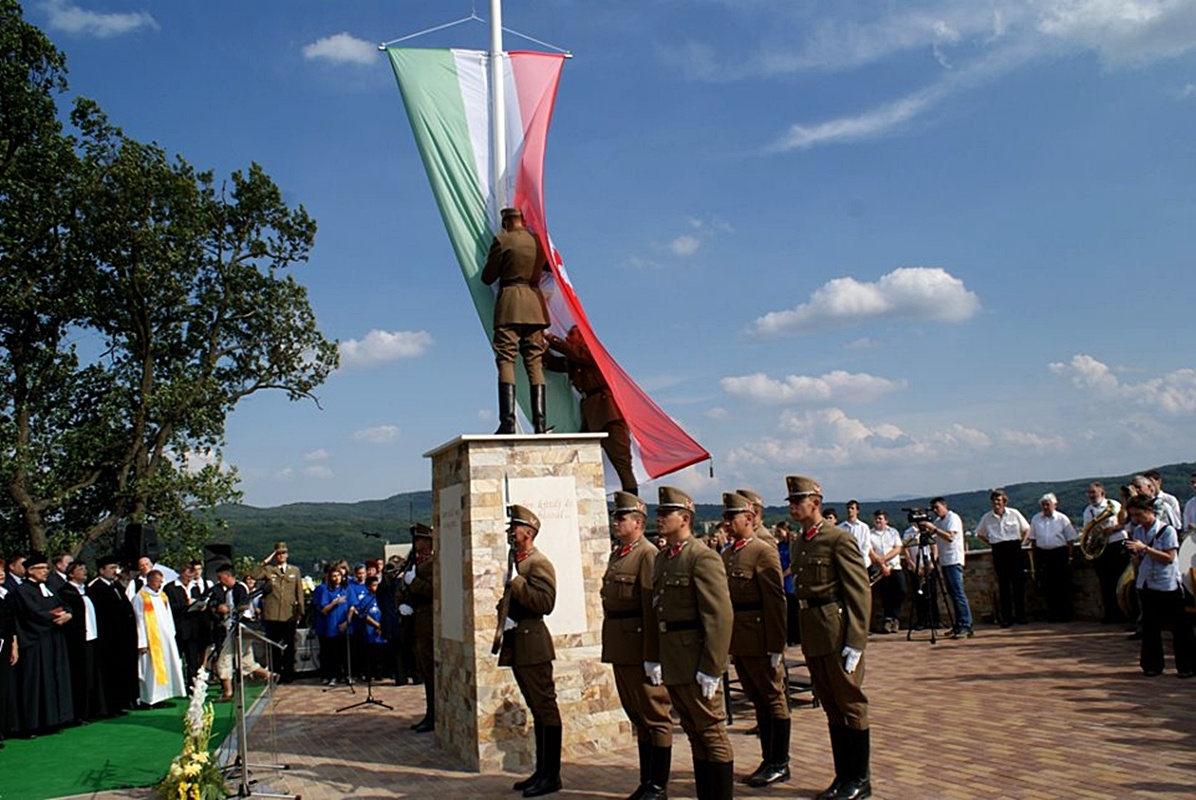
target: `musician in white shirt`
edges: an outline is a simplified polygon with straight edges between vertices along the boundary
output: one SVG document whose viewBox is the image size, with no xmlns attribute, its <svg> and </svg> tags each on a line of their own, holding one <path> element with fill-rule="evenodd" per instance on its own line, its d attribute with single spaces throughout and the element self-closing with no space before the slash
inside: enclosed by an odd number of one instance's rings
<svg viewBox="0 0 1196 800">
<path fill-rule="evenodd" d="M 1090 536 L 1103 534 L 1107 536 L 1104 548 L 1093 564 L 1099 581 L 1102 607 L 1102 622 L 1107 624 L 1123 622 L 1124 618 L 1117 600 L 1117 585 L 1130 560 L 1130 556 L 1126 548 L 1127 532 L 1119 522 L 1122 505 L 1117 501 L 1107 497 L 1103 485 L 1099 482 L 1092 482 L 1087 489 L 1088 504 L 1084 510 L 1082 531 L 1088 531 L 1091 525 Z"/>
<path fill-rule="evenodd" d="M 990 493 L 991 511 L 984 514 L 979 521 L 975 530 L 976 536 L 991 547 L 994 570 L 998 580 L 999 612 L 999 623 L 1001 627 L 1008 627 L 1014 622 L 1021 624 L 1026 623 L 1025 608 L 1025 586 L 1022 548 L 1023 540 L 1030 526 L 1019 510 L 1007 506 L 1008 498 L 1004 488 L 996 488 Z"/>
<path fill-rule="evenodd" d="M 1046 493 L 1040 499 L 1041 511 L 1031 519 L 1029 532 L 1026 538 L 1031 544 L 1031 557 L 1042 585 L 1047 605 L 1047 618 L 1049 622 L 1069 622 L 1072 618 L 1071 577 L 1071 564 L 1074 559 L 1074 549 L 1078 536 L 1069 518 L 1057 509 L 1057 497 L 1052 493 Z"/>
</svg>

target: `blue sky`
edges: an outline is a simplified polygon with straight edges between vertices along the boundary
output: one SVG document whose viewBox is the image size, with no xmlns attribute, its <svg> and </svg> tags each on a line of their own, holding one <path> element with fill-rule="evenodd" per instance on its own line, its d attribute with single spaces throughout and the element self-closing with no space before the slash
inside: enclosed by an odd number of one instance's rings
<svg viewBox="0 0 1196 800">
<path fill-rule="evenodd" d="M 1196 458 L 1196 370 L 1189 343 L 1196 300 L 1196 4 L 1188 0 L 933 0 L 898 2 L 771 0 L 507 0 L 506 26 L 568 49 L 546 164 L 548 222 L 597 333 L 630 374 L 716 458 L 714 481 L 705 465 L 665 479 L 713 502 L 722 488 L 749 485 L 780 501 L 787 472 L 818 475 L 831 498 L 880 498 L 1113 473 Z M 493 431 L 496 388 L 492 358 L 422 171 L 390 67 L 375 44 L 470 15 L 475 3 L 452 0 L 414 2 L 25 0 L 26 15 L 68 54 L 72 92 L 95 98 L 125 130 L 224 174 L 256 161 L 320 222 L 313 259 L 298 269 L 326 335 L 342 342 L 342 367 L 319 392 L 321 407 L 262 394 L 242 403 L 229 420 L 225 459 L 240 469 L 246 502 L 351 501 L 429 487 L 431 466 L 420 454 L 462 433 Z M 487 27 L 474 21 L 412 42 L 424 46 L 486 47 Z"/>
</svg>

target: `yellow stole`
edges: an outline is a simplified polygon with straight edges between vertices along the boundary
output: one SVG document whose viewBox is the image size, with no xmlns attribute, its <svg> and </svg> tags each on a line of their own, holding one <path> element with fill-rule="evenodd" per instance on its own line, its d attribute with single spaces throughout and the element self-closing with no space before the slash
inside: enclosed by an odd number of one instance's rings
<svg viewBox="0 0 1196 800">
<path fill-rule="evenodd" d="M 154 595 L 144 589 L 139 593 L 142 598 L 147 637 L 147 644 L 154 671 L 154 685 L 165 685 L 168 681 L 158 622 L 156 618 L 156 609 L 153 601 Z"/>
</svg>

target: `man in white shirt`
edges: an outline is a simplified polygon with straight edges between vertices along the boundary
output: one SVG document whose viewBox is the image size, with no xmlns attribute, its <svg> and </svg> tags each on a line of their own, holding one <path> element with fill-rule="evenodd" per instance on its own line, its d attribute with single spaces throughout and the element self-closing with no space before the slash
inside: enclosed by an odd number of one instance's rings
<svg viewBox="0 0 1196 800">
<path fill-rule="evenodd" d="M 1126 549 L 1127 534 L 1123 525 L 1119 523 L 1121 504 L 1117 501 L 1107 497 L 1103 485 L 1099 482 L 1092 482 L 1087 489 L 1088 504 L 1084 510 L 1082 530 L 1090 530 L 1089 536 L 1106 536 L 1104 549 L 1094 562 L 1100 588 L 1102 607 L 1102 622 L 1107 624 L 1123 622 L 1124 618 L 1117 600 L 1117 584 L 1130 560 L 1130 555 Z"/>
<path fill-rule="evenodd" d="M 933 522 L 919 522 L 921 531 L 935 534 L 940 572 L 944 580 L 946 590 L 951 599 L 955 615 L 953 638 L 970 638 L 973 634 L 973 622 L 969 603 L 964 589 L 963 572 L 965 557 L 964 528 L 960 516 L 949 509 L 944 497 L 935 497 L 931 503 L 931 510 L 935 515 Z"/>
<path fill-rule="evenodd" d="M 1157 470 L 1149 470 L 1142 474 L 1154 485 L 1157 499 L 1169 508 L 1169 520 L 1178 532 L 1182 526 L 1182 507 L 1177 498 L 1164 490 L 1161 473 Z"/>
<path fill-rule="evenodd" d="M 1184 527 L 1179 532 L 1181 541 L 1196 532 L 1196 494 L 1184 505 L 1182 522 Z M 1196 491 L 1196 473 L 1190 474 L 1190 484 L 1194 491 Z"/>
<path fill-rule="evenodd" d="M 860 507 L 859 502 L 853 499 L 846 504 L 847 519 L 839 523 L 839 527 L 851 533 L 855 539 L 864 561 L 865 566 L 871 572 L 872 568 L 871 549 L 871 527 L 859 518 Z"/>
<path fill-rule="evenodd" d="M 906 595 L 906 581 L 901 561 L 903 546 L 900 532 L 888 524 L 887 512 L 882 509 L 874 512 L 874 526 L 871 531 L 871 555 L 873 562 L 879 566 L 882 577 L 878 581 L 877 587 L 881 596 L 883 608 L 883 620 L 880 633 L 897 633 L 900 628 L 899 619 L 900 611 Z"/>
<path fill-rule="evenodd" d="M 1178 530 L 1182 527 L 1182 515 L 1177 504 L 1173 505 L 1159 495 L 1159 485 L 1146 475 L 1135 475 L 1130 484 L 1134 494 L 1142 494 L 1150 498 L 1155 508 L 1157 517 Z"/>
<path fill-rule="evenodd" d="M 1031 544 L 1031 558 L 1046 600 L 1048 622 L 1069 622 L 1072 618 L 1071 583 L 1071 565 L 1078 536 L 1069 518 L 1057 509 L 1057 497 L 1052 493 L 1046 493 L 1040 499 L 1041 512 L 1032 517 L 1027 539 Z"/>
<path fill-rule="evenodd" d="M 984 514 L 978 523 L 975 532 L 978 538 L 990 546 L 994 568 L 998 583 L 998 621 L 1001 627 L 1008 627 L 1015 621 L 1019 624 L 1026 623 L 1024 596 L 1025 592 L 1022 547 L 1023 540 L 1030 526 L 1019 510 L 1007 506 L 1008 498 L 1004 488 L 996 488 L 990 493 L 991 511 Z"/>
</svg>

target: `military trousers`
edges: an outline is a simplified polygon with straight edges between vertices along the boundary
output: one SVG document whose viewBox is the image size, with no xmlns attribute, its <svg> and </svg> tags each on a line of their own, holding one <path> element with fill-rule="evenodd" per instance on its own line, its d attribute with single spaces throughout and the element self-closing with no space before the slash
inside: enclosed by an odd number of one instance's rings
<svg viewBox="0 0 1196 800">
<path fill-rule="evenodd" d="M 513 671 L 515 679 L 535 721 L 547 726 L 561 726 L 561 720 L 557 704 L 552 661 L 537 664 L 513 666 Z"/>
<path fill-rule="evenodd" d="M 867 708 L 867 698 L 862 689 L 865 673 L 866 656 L 862 655 L 853 673 L 845 673 L 842 655 L 834 654 L 807 658 L 807 668 L 810 674 L 814 693 L 822 706 L 827 717 L 829 725 L 842 725 L 855 730 L 865 730 L 869 728 Z"/>
<path fill-rule="evenodd" d="M 654 686 L 647 679 L 641 664 L 628 665 L 614 664 L 613 669 L 617 691 L 624 710 L 634 729 L 638 742 L 658 747 L 671 747 L 673 725 L 670 716 L 671 707 L 668 690 L 663 686 Z"/>
<path fill-rule="evenodd" d="M 770 656 L 741 656 L 733 655 L 732 659 L 741 687 L 756 711 L 757 719 L 790 719 L 790 712 L 785 687 L 785 675 L 783 667 L 771 668 Z"/>
<path fill-rule="evenodd" d="M 699 684 L 695 681 L 690 683 L 667 686 L 669 697 L 680 718 L 680 723 L 690 742 L 694 759 L 717 763 L 733 762 L 733 752 L 725 727 L 725 712 L 722 688 L 718 690 L 713 698 L 708 700 L 703 696 Z"/>
<path fill-rule="evenodd" d="M 620 480 L 622 489 L 629 492 L 638 493 L 638 483 L 633 469 L 629 428 L 624 419 L 610 421 L 603 429 L 607 436 L 600 444 Z"/>
<path fill-rule="evenodd" d="M 517 355 L 522 355 L 530 385 L 541 385 L 545 383 L 542 366 L 542 359 L 547 347 L 543 332 L 543 326 L 535 324 L 513 324 L 500 326 L 495 328 L 492 342 L 498 369 L 498 378 L 501 383 L 515 383 L 515 374 L 514 367 Z"/>
</svg>

